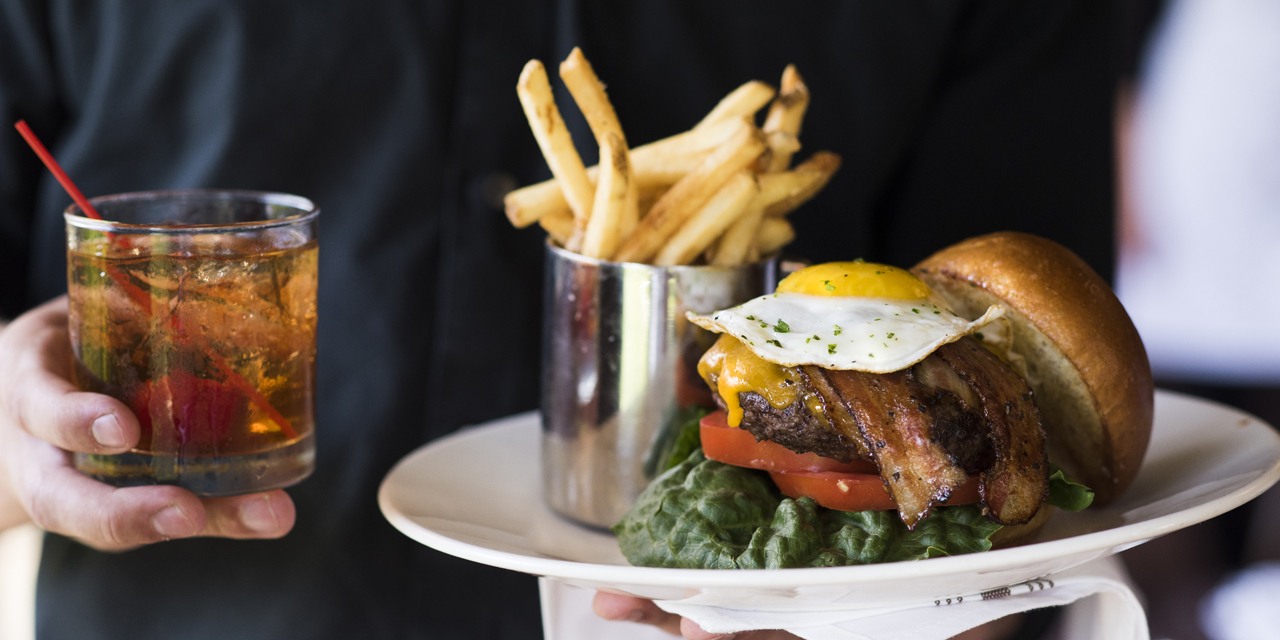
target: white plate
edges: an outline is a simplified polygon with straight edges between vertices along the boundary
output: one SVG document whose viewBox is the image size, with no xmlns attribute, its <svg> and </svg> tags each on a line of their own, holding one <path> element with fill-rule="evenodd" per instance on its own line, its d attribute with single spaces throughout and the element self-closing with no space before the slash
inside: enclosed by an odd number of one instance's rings
<svg viewBox="0 0 1280 640">
<path fill-rule="evenodd" d="M 758 609 L 802 603 L 846 603 L 848 607 L 879 606 L 978 592 L 1019 583 L 1119 552 L 1153 538 L 1217 516 L 1257 496 L 1280 478 L 1280 439 L 1270 426 L 1248 415 L 1211 402 L 1166 392 L 1157 392 L 1154 437 L 1137 480 L 1121 499 L 1104 509 L 1056 514 L 1035 544 L 984 553 L 906 562 L 832 568 L 732 571 L 632 567 L 623 558 L 612 535 L 585 528 L 555 516 L 540 498 L 539 420 L 536 413 L 522 414 L 469 429 L 422 447 L 403 459 L 385 478 L 378 496 L 384 516 L 404 534 L 436 550 L 483 564 L 560 579 L 577 586 L 606 589 L 653 599 L 684 599 L 702 594 L 731 599 Z"/>
</svg>

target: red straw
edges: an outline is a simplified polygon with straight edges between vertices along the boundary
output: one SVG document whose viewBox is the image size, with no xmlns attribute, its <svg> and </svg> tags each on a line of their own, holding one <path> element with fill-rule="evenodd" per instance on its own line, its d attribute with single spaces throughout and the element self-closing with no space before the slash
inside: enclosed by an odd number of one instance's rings
<svg viewBox="0 0 1280 640">
<path fill-rule="evenodd" d="M 96 210 L 89 202 L 23 120 L 15 122 L 15 127 L 63 187 L 89 218 L 100 220 L 102 219 Z"/>
<path fill-rule="evenodd" d="M 15 127 L 50 171 L 87 216 L 93 219 L 102 220 L 101 216 L 77 187 L 23 120 L 15 122 Z M 298 437 L 291 425 L 266 399 L 261 393 L 239 374 L 232 369 L 221 355 L 208 348 L 206 352 L 232 385 L 248 395 L 281 429 L 285 436 L 291 438 Z M 145 309 L 149 309 L 152 304 L 150 295 L 128 281 L 126 277 L 112 267 L 108 267 L 113 277 L 131 297 Z M 170 315 L 171 324 L 176 322 L 177 315 Z"/>
</svg>

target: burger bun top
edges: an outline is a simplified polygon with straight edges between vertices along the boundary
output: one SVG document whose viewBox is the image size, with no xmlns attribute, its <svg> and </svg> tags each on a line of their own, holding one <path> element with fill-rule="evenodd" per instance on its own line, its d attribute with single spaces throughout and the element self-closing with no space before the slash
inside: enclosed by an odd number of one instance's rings
<svg viewBox="0 0 1280 640">
<path fill-rule="evenodd" d="M 1109 504 L 1129 486 L 1137 474 L 1149 442 L 1153 417 L 1154 387 L 1148 358 L 1136 328 L 1109 286 L 1080 257 L 1053 241 L 1023 233 L 1003 232 L 973 238 L 943 249 L 911 269 L 965 317 L 976 317 L 993 304 L 1003 304 L 1009 311 L 1010 351 L 1016 355 L 1042 415 L 1049 442 L 1051 459 L 1096 492 L 1096 504 Z"/>
</svg>

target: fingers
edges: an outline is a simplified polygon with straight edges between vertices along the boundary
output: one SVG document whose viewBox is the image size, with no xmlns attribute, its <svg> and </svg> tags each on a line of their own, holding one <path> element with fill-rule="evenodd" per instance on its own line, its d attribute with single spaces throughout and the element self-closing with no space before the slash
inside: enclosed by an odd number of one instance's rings
<svg viewBox="0 0 1280 640">
<path fill-rule="evenodd" d="M 680 630 L 685 640 L 800 640 L 796 635 L 780 630 L 756 630 L 725 634 L 717 634 L 704 631 L 694 622 L 686 618 L 682 618 Z"/>
<path fill-rule="evenodd" d="M 233 497 L 200 499 L 184 489 L 170 486 L 114 488 L 86 477 L 71 467 L 67 453 L 19 432 L 19 450 L 8 461 L 12 483 L 19 500 L 36 525 L 46 530 L 71 537 L 99 550 L 121 550 L 162 541 L 199 536 L 212 536 L 244 539 L 281 537 L 291 529 L 296 519 L 293 501 L 282 491 Z"/>
<path fill-rule="evenodd" d="M 177 487 L 159 486 L 116 489 L 90 479 L 71 467 L 66 453 L 28 437 L 27 453 L 19 468 L 11 469 L 10 475 L 19 499 L 35 524 L 43 529 L 71 537 L 100 550 L 119 550 L 166 540 L 195 536 L 203 531 L 206 523 L 205 508 L 193 494 Z"/>
<path fill-rule="evenodd" d="M 297 519 L 293 502 L 283 491 L 223 498 L 201 499 L 178 487 L 160 486 L 117 489 L 90 479 L 73 469 L 66 451 L 105 454 L 126 452 L 138 442 L 140 432 L 136 418 L 126 405 L 107 396 L 79 391 L 70 381 L 73 358 L 68 330 L 67 303 L 65 296 L 26 313 L 0 332 L 0 441 L 0 456 L 7 471 L 9 491 L 38 527 L 77 539 L 100 550 L 119 550 L 160 541 L 201 535 L 235 538 L 275 538 L 285 535 Z"/>
<path fill-rule="evenodd" d="M 203 500 L 206 513 L 206 525 L 202 535 L 242 539 L 263 538 L 278 538 L 289 532 L 295 523 L 296 513 L 293 501 L 284 491 L 277 490 L 265 493 L 222 498 L 207 498 Z"/>
<path fill-rule="evenodd" d="M 21 428 L 32 435 L 65 450 L 104 454 L 125 452 L 136 444 L 140 435 L 137 419 L 123 403 L 104 395 L 81 392 L 69 381 L 68 365 L 73 362 L 67 325 L 66 298 L 60 298 L 25 314 L 8 326 L 0 338 L 0 413 L 6 414 Z"/>
<path fill-rule="evenodd" d="M 731 638 L 736 638 L 737 634 L 715 634 L 704 631 L 694 622 L 686 618 L 682 618 L 680 628 L 681 635 L 688 640 L 728 640 Z"/>
<path fill-rule="evenodd" d="M 593 600 L 593 608 L 596 614 L 604 619 L 635 622 L 655 626 L 673 635 L 678 635 L 690 640 L 796 640 L 796 636 L 780 630 L 766 630 L 741 632 L 734 634 L 717 634 L 706 632 L 693 622 L 662 610 L 651 601 L 639 598 L 603 592 L 597 592 Z"/>
<path fill-rule="evenodd" d="M 660 610 L 652 601 L 621 595 L 602 592 L 597 592 L 593 600 L 593 609 L 597 615 L 607 620 L 630 621 L 655 626 L 673 635 L 681 635 L 681 617 Z"/>
<path fill-rule="evenodd" d="M 138 443 L 140 431 L 136 418 L 124 404 L 105 395 L 80 392 L 69 382 L 45 370 L 32 367 L 21 373 L 21 381 L 6 389 L 9 397 L 9 413 L 23 430 L 38 438 L 65 450 L 86 453 L 109 454 L 126 452 Z"/>
</svg>

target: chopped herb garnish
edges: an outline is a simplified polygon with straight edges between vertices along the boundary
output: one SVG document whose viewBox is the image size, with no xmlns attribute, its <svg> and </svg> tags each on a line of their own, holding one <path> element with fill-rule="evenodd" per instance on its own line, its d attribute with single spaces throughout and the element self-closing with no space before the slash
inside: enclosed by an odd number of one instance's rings
<svg viewBox="0 0 1280 640">
<path fill-rule="evenodd" d="M 828 349 L 828 354 L 835 354 L 835 353 L 837 346 L 836 344 L 829 344 L 827 345 Z"/>
<path fill-rule="evenodd" d="M 833 335 L 840 335 L 842 332 L 842 328 L 838 325 L 833 325 L 834 327 Z"/>
<path fill-rule="evenodd" d="M 775 332 L 780 333 L 790 333 L 790 327 L 780 318 L 777 323 L 773 328 Z"/>
<path fill-rule="evenodd" d="M 778 340 L 774 339 L 769 339 L 771 340 L 766 340 L 766 343 L 772 344 L 777 347 L 780 348 L 782 347 L 781 343 Z"/>
</svg>

